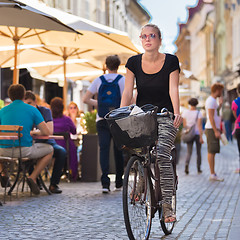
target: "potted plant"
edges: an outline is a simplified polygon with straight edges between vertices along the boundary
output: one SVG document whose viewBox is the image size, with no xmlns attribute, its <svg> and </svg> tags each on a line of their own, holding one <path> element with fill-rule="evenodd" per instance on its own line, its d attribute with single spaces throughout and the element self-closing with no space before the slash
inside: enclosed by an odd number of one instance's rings
<svg viewBox="0 0 240 240">
<path fill-rule="evenodd" d="M 84 134 L 83 137 L 82 158 L 81 156 L 81 177 L 82 181 L 90 182 L 99 181 L 101 176 L 101 172 L 99 160 L 99 152 L 98 137 L 96 127 L 96 116 L 97 112 L 98 111 L 94 110 L 90 112 L 86 112 L 83 117 L 83 121 L 87 134 Z"/>
<path fill-rule="evenodd" d="M 96 109 L 90 112 L 86 112 L 83 117 L 83 121 L 85 128 L 87 132 L 87 134 L 97 134 L 96 125 L 96 116 L 97 112 Z"/>
</svg>

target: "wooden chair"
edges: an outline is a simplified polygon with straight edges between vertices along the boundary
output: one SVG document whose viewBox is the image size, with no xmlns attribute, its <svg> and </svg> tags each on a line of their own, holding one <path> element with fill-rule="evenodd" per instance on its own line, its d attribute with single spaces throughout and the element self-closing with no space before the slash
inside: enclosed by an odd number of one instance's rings
<svg viewBox="0 0 240 240">
<path fill-rule="evenodd" d="M 22 159 L 21 152 L 21 140 L 22 134 L 21 132 L 23 128 L 22 126 L 14 125 L 0 125 L 0 146 L 10 148 L 12 148 L 12 156 L 1 156 L 0 154 L 0 161 L 2 168 L 0 173 L 2 177 L 4 173 L 8 175 L 9 177 L 5 185 L 4 192 L 4 203 L 5 203 L 7 187 L 11 187 L 8 193 L 10 195 L 16 184 L 19 178 Z M 14 144 L 17 140 L 19 143 L 19 147 L 18 147 L 20 158 L 17 158 L 13 157 L 13 153 L 16 148 Z M 17 170 L 15 172 L 15 166 L 17 166 Z"/>
<path fill-rule="evenodd" d="M 22 192 L 24 191 L 24 187 L 27 179 L 27 175 L 29 174 L 29 169 L 33 167 L 37 160 L 32 160 L 28 158 L 23 158 L 21 150 L 21 140 L 22 134 L 21 132 L 23 128 L 22 126 L 12 125 L 0 125 L 0 145 L 5 147 L 13 149 L 12 150 L 12 156 L 5 157 L 0 155 L 0 162 L 4 167 L 1 172 L 1 174 L 5 172 L 9 175 L 8 183 L 5 188 L 4 195 L 4 203 L 6 196 L 6 191 L 7 187 L 11 187 L 10 188 L 7 195 L 11 196 L 13 190 L 18 183 L 16 192 L 18 196 L 18 189 L 21 183 L 22 185 Z M 43 181 L 43 180 L 40 174 L 37 180 L 50 196 L 51 193 Z M 14 150 L 19 150 L 19 157 L 14 157 L 13 154 Z M 19 143 L 19 147 L 15 147 L 14 144 L 17 140 Z M 11 141 L 3 142 L 2 140 L 13 140 Z M 16 169 L 12 166 L 17 166 Z"/>
</svg>

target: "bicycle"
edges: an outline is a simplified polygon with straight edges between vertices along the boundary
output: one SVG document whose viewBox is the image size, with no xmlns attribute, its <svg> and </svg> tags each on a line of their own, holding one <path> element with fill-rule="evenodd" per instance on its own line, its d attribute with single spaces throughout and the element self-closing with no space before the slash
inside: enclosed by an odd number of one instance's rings
<svg viewBox="0 0 240 240">
<path fill-rule="evenodd" d="M 158 211 L 160 223 L 163 231 L 166 235 L 170 235 L 174 227 L 175 222 L 169 223 L 164 223 L 162 204 L 162 200 L 160 184 L 160 176 L 158 164 L 156 160 L 156 146 L 146 147 L 132 150 L 132 157 L 130 158 L 126 167 L 123 184 L 123 208 L 125 224 L 129 238 L 132 240 L 139 239 L 148 239 L 150 234 L 152 219 Z M 176 194 L 178 179 L 177 181 L 176 168 L 175 147 L 172 151 L 172 163 L 174 171 L 174 190 L 172 198 L 172 208 L 175 214 L 176 212 Z M 138 221 L 142 219 L 142 223 Z"/>
<path fill-rule="evenodd" d="M 131 152 L 131 156 L 127 164 L 125 171 L 123 183 L 123 211 L 125 224 L 128 236 L 131 240 L 140 239 L 148 239 L 150 235 L 152 219 L 158 211 L 159 218 L 161 227 L 165 235 L 169 235 L 173 230 L 175 222 L 165 223 L 163 213 L 161 190 L 160 183 L 160 174 L 158 164 L 156 160 L 156 148 L 155 141 L 157 138 L 157 124 L 156 117 L 170 117 L 168 111 L 162 111 L 162 113 L 157 114 L 155 108 L 148 105 L 141 108 L 146 112 L 150 112 L 150 117 L 155 120 L 143 127 L 149 127 L 149 134 L 142 137 L 138 135 L 132 139 L 126 139 L 126 132 L 124 132 L 117 126 L 116 121 L 119 120 L 118 115 L 122 117 L 125 125 L 127 113 L 125 116 L 125 111 L 130 110 L 127 108 L 122 108 L 105 117 L 108 121 L 114 140 L 120 145 L 125 142 L 126 144 L 125 148 Z M 172 208 L 174 213 L 176 213 L 176 195 L 178 180 L 176 172 L 176 152 L 175 148 L 172 148 L 171 159 L 174 175 L 174 187 L 172 199 Z M 126 129 L 131 128 L 132 124 L 130 122 L 129 127 L 123 126 Z M 140 122 L 145 122 L 142 118 Z M 151 132 L 154 127 L 155 132 Z M 134 147 L 138 145 L 141 147 Z M 153 139 L 150 138 L 154 135 Z"/>
</svg>

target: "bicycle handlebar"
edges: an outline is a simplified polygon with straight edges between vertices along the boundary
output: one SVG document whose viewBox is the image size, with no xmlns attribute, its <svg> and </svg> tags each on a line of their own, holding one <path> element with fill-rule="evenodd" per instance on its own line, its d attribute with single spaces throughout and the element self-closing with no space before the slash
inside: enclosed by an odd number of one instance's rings
<svg viewBox="0 0 240 240">
<path fill-rule="evenodd" d="M 170 113 L 172 112 L 169 112 L 167 108 L 162 108 L 161 112 L 159 113 L 157 113 L 157 117 L 168 117 L 173 119 L 174 121 L 174 116 L 175 118 L 174 114 Z"/>
</svg>

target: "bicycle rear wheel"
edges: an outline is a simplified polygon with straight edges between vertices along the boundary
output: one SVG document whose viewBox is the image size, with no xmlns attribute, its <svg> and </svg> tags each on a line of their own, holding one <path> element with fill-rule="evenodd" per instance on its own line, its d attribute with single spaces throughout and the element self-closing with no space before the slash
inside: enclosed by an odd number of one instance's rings
<svg viewBox="0 0 240 240">
<path fill-rule="evenodd" d="M 126 168 L 124 177 L 123 186 L 123 206 L 124 218 L 125 224 L 129 239 L 133 240 L 138 239 L 148 239 L 150 234 L 152 217 L 151 212 L 151 196 L 149 184 L 149 179 L 145 176 L 143 164 L 141 163 L 142 159 L 136 156 L 132 156 L 129 161 Z"/>
</svg>

